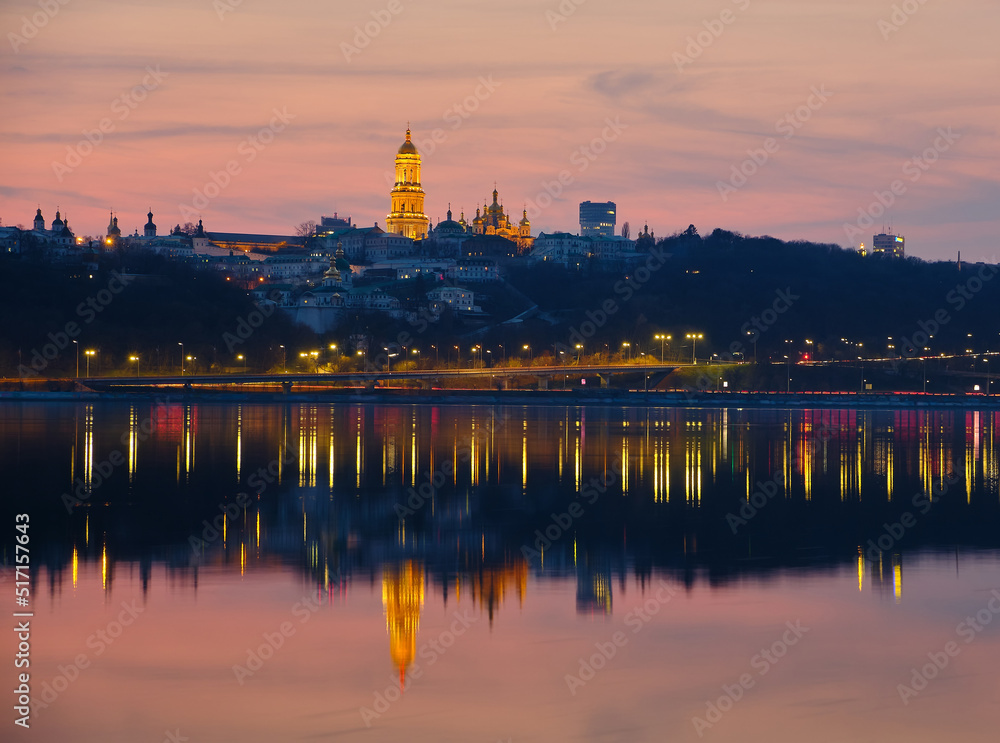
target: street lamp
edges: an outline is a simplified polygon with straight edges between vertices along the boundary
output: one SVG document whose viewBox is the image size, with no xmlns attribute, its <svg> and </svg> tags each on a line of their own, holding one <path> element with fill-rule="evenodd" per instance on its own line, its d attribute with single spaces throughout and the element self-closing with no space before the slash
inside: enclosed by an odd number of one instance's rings
<svg viewBox="0 0 1000 743">
<path fill-rule="evenodd" d="M 577 351 L 577 364 L 579 365 L 583 348 L 584 348 L 582 344 L 575 344 L 575 348 Z"/>
<path fill-rule="evenodd" d="M 524 344 L 522 349 L 528 352 L 529 360 L 529 366 L 532 359 L 532 353 L 531 346 L 528 344 Z"/>
<path fill-rule="evenodd" d="M 242 361 L 243 363 L 243 369 L 245 375 L 247 371 L 247 365 L 246 358 L 244 354 L 240 354 L 236 357 L 238 361 Z"/>
<path fill-rule="evenodd" d="M 626 359 L 629 363 L 631 359 L 631 346 L 630 342 L 623 342 L 622 347 L 626 349 L 627 358 Z"/>
<path fill-rule="evenodd" d="M 184 345 L 181 341 L 177 344 L 180 346 L 181 354 L 181 376 L 183 376 L 185 372 L 185 368 L 184 361 L 185 360 L 184 353 Z"/>
<path fill-rule="evenodd" d="M 752 340 L 754 347 L 754 364 L 757 365 L 757 346 L 758 334 L 754 331 L 747 331 L 747 336 L 752 336 Z"/>
<path fill-rule="evenodd" d="M 136 364 L 136 375 L 137 377 L 141 376 L 140 371 L 139 362 L 140 360 L 138 355 L 131 355 L 128 359 Z"/>
<path fill-rule="evenodd" d="M 72 341 L 76 346 L 76 378 L 79 378 L 80 356 L 80 346 L 77 340 Z"/>
<path fill-rule="evenodd" d="M 987 356 L 982 360 L 984 360 L 987 365 L 986 388 L 986 396 L 990 396 L 990 360 Z"/>
<path fill-rule="evenodd" d="M 284 345 L 278 345 L 282 350 L 282 355 L 283 373 L 287 373 L 286 360 L 286 349 Z"/>
<path fill-rule="evenodd" d="M 86 362 L 86 367 L 87 377 L 90 378 L 90 363 L 91 357 L 96 354 L 96 350 L 85 350 Z"/>
<path fill-rule="evenodd" d="M 697 340 L 704 338 L 703 334 L 699 333 L 697 334 L 691 333 L 686 335 L 686 339 L 692 340 L 692 364 L 696 366 L 696 348 Z"/>
<path fill-rule="evenodd" d="M 672 336 L 665 334 L 656 334 L 654 337 L 655 340 L 660 340 L 661 350 L 660 360 L 661 364 L 665 362 L 664 351 L 664 342 L 672 340 Z"/>
</svg>

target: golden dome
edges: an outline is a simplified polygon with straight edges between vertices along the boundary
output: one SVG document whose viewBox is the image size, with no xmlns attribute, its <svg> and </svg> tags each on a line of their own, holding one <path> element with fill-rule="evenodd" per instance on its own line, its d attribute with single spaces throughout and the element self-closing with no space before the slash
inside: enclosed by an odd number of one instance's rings
<svg viewBox="0 0 1000 743">
<path fill-rule="evenodd" d="M 409 127 L 406 132 L 406 140 L 400 147 L 398 151 L 398 155 L 418 155 L 417 149 L 411 140 L 411 133 Z"/>
</svg>

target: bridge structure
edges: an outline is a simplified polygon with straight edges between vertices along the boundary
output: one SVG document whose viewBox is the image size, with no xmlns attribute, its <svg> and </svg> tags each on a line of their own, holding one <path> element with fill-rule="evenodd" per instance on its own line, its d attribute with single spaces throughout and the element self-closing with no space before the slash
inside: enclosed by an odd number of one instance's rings
<svg viewBox="0 0 1000 743">
<path fill-rule="evenodd" d="M 280 385 L 285 392 L 291 392 L 294 386 L 306 387 L 327 386 L 360 386 L 369 389 L 398 382 L 415 382 L 425 389 L 431 389 L 445 380 L 478 379 L 490 378 L 491 385 L 506 389 L 516 379 L 530 378 L 538 379 L 538 389 L 547 390 L 552 380 L 565 377 L 596 378 L 602 388 L 610 388 L 612 379 L 615 375 L 643 375 L 645 386 L 655 386 L 673 371 L 694 365 L 673 363 L 669 364 L 647 364 L 573 365 L 518 367 L 496 367 L 395 371 L 387 370 L 369 370 L 354 372 L 255 374 L 233 374 L 103 377 L 80 378 L 79 382 L 87 387 L 105 390 L 142 387 L 180 387 L 186 389 L 218 387 Z"/>
</svg>

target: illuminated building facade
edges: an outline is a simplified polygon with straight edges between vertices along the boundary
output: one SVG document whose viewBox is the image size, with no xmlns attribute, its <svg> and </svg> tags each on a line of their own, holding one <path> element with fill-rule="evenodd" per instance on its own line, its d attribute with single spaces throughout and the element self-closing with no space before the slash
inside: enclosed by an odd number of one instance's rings
<svg viewBox="0 0 1000 743">
<path fill-rule="evenodd" d="M 873 237 L 872 250 L 872 254 L 883 254 L 901 258 L 905 257 L 905 238 L 891 233 L 882 233 Z"/>
<path fill-rule="evenodd" d="M 531 235 L 530 221 L 525 209 L 521 220 L 517 225 L 513 224 L 499 200 L 499 195 L 496 188 L 492 192 L 493 202 L 489 205 L 484 204 L 482 212 L 477 208 L 476 216 L 472 222 L 472 232 L 477 235 L 499 236 L 515 242 L 523 253 L 530 250 L 534 241 Z"/>
<path fill-rule="evenodd" d="M 416 240 L 421 240 L 428 236 L 429 219 L 424 213 L 424 202 L 425 194 L 421 184 L 421 159 L 416 147 L 412 142 L 410 129 L 408 127 L 405 140 L 398 150 L 395 162 L 395 184 L 391 192 L 391 213 L 387 215 L 387 231 Z"/>
</svg>

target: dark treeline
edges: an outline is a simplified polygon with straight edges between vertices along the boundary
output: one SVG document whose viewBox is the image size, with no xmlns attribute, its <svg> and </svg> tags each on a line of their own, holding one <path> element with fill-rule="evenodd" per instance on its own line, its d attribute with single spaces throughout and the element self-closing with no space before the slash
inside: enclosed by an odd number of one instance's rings
<svg viewBox="0 0 1000 743">
<path fill-rule="evenodd" d="M 659 241 L 650 257 L 651 270 L 608 271 L 595 264 L 572 270 L 546 263 L 511 271 L 511 282 L 538 304 L 546 319 L 523 328 L 535 343 L 573 347 L 582 342 L 588 354 L 600 352 L 622 353 L 622 342 L 630 342 L 630 353 L 660 354 L 659 333 L 673 337 L 663 348 L 668 357 L 690 358 L 692 349 L 686 333 L 701 333 L 696 355 L 703 359 L 739 348 L 752 361 L 756 336 L 758 360 L 811 357 L 825 359 L 873 358 L 900 355 L 954 353 L 1000 351 L 1000 287 L 996 266 L 940 262 L 862 255 L 836 246 L 745 236 L 719 229 L 704 239 L 693 229 Z M 669 255 L 660 265 L 656 250 Z M 615 312 L 607 316 L 605 303 Z"/>
<path fill-rule="evenodd" d="M 238 323 L 257 310 L 246 291 L 228 283 L 214 271 L 206 271 L 151 254 L 135 252 L 105 257 L 96 271 L 9 257 L 0 258 L 0 311 L 3 317 L 3 331 L 0 335 L 0 376 L 17 378 L 19 364 L 29 371 L 23 376 L 73 376 L 79 354 L 81 375 L 85 373 L 88 349 L 96 352 L 89 359 L 92 374 L 135 373 L 137 365 L 142 374 L 179 372 L 182 353 L 192 357 L 185 367 L 193 373 L 238 367 L 240 353 L 281 363 L 280 344 L 308 345 L 314 335 L 276 312 L 241 344 L 227 343 L 228 334 L 236 338 Z"/>
<path fill-rule="evenodd" d="M 322 349 L 318 364 L 387 363 L 376 357 L 383 347 L 396 350 L 395 364 L 492 364 L 530 356 L 535 362 L 605 354 L 616 360 L 690 360 L 695 349 L 699 359 L 760 361 L 858 359 L 1000 352 L 1000 288 L 996 266 L 860 255 L 837 246 L 745 236 L 721 230 L 702 238 L 693 227 L 655 244 L 639 242 L 649 258 L 627 270 L 594 260 L 577 268 L 505 258 L 506 283 L 469 285 L 488 314 L 482 320 L 422 313 L 398 322 L 375 312 L 357 313 L 322 338 L 277 311 L 244 341 L 237 331 L 257 309 L 249 295 L 214 272 L 140 252 L 105 256 L 97 271 L 11 257 L 0 257 L 0 307 L 4 320 L 0 343 L 0 376 L 16 378 L 19 363 L 46 376 L 71 376 L 75 371 L 78 348 L 98 351 L 90 359 L 93 374 L 158 373 L 179 372 L 182 341 L 190 372 L 238 370 L 245 362 L 248 370 L 312 370 L 318 362 L 301 362 L 301 350 Z M 423 279 L 391 288 L 406 306 L 419 307 L 429 285 Z M 116 270 L 131 278 L 124 290 L 110 294 Z M 69 338 L 67 324 L 76 323 L 78 334 Z M 694 350 L 687 334 L 701 335 Z M 96 297 L 99 309 L 85 304 Z M 81 374 L 87 358 L 81 353 Z"/>
</svg>

